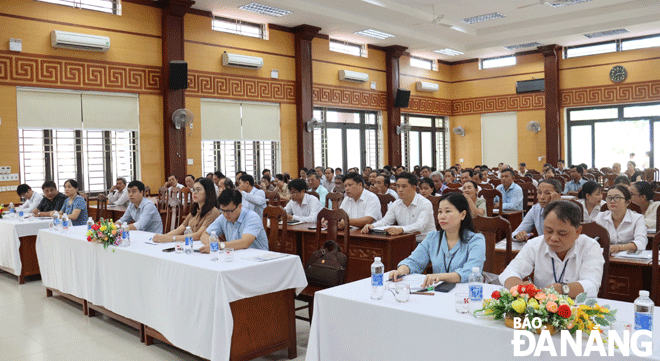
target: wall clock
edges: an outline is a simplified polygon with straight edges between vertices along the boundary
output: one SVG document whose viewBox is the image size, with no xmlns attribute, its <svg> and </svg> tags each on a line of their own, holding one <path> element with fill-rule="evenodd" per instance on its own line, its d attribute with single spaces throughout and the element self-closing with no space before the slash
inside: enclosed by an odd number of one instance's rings
<svg viewBox="0 0 660 361">
<path fill-rule="evenodd" d="M 618 83 L 624 81 L 627 77 L 627 71 L 624 67 L 620 65 L 615 65 L 611 70 L 609 75 L 611 80 L 612 81 Z"/>
</svg>

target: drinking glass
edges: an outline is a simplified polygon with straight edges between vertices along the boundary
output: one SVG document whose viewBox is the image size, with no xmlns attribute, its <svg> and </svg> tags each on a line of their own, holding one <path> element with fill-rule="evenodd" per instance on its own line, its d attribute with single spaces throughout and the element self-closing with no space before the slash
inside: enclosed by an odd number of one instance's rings
<svg viewBox="0 0 660 361">
<path fill-rule="evenodd" d="M 465 314 L 469 312 L 469 297 L 468 293 L 456 293 L 455 296 L 455 304 L 456 312 L 460 313 L 461 314 Z"/>
<path fill-rule="evenodd" d="M 408 301 L 410 297 L 410 286 L 409 284 L 400 282 L 395 285 L 395 288 L 394 293 L 396 301 L 401 302 L 399 303 L 404 303 Z"/>
</svg>

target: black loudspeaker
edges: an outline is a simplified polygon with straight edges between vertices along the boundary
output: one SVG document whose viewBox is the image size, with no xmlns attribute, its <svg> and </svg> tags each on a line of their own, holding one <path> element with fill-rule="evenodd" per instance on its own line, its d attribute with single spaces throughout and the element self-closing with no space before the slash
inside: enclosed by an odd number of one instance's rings
<svg viewBox="0 0 660 361">
<path fill-rule="evenodd" d="M 394 104 L 394 107 L 399 108 L 407 108 L 409 104 L 409 100 L 411 92 L 410 90 L 407 90 L 399 88 L 398 87 Z"/>
<path fill-rule="evenodd" d="M 174 90 L 181 89 L 187 89 L 188 86 L 187 81 L 187 62 L 179 60 L 169 62 L 169 67 L 170 72 L 169 81 L 169 85 L 170 89 Z"/>
</svg>

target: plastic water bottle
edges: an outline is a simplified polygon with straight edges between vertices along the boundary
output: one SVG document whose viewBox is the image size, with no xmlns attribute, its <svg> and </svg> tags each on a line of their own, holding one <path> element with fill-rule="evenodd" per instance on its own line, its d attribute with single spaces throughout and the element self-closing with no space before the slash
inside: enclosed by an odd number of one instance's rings
<svg viewBox="0 0 660 361">
<path fill-rule="evenodd" d="M 86 224 L 87 224 L 87 229 L 88 231 L 91 230 L 93 225 L 94 225 L 94 221 L 93 221 L 92 217 L 89 217 Z"/>
<path fill-rule="evenodd" d="M 70 224 L 70 222 L 67 214 L 65 213 L 62 218 L 62 230 L 63 232 L 67 232 L 69 228 Z"/>
<path fill-rule="evenodd" d="M 382 262 L 380 257 L 375 257 L 374 262 L 371 266 L 371 298 L 375 300 L 379 300 L 383 298 L 384 293 L 385 289 L 384 282 L 384 266 Z"/>
<path fill-rule="evenodd" d="M 209 240 L 211 260 L 212 262 L 218 261 L 219 249 L 219 240 L 214 230 L 211 234 Z"/>
<path fill-rule="evenodd" d="M 480 271 L 479 267 L 473 267 L 471 275 L 469 277 L 469 307 L 471 313 L 482 308 L 483 306 L 483 284 L 484 280 L 481 272 Z"/>
<path fill-rule="evenodd" d="M 8 208 L 9 210 L 9 218 L 14 218 L 16 210 L 15 211 L 15 207 L 13 203 L 14 202 L 10 202 L 10 204 Z"/>
<path fill-rule="evenodd" d="M 192 254 L 193 252 L 193 239 L 192 235 L 193 233 L 190 227 L 188 226 L 187 226 L 184 233 L 185 239 L 185 241 L 184 250 L 186 254 Z"/>
<path fill-rule="evenodd" d="M 639 296 L 634 302 L 634 330 L 646 330 L 653 331 L 653 323 L 654 303 L 649 297 L 649 291 L 643 290 L 639 290 Z"/>
<path fill-rule="evenodd" d="M 24 220 L 24 211 L 25 210 L 21 209 L 18 211 L 19 221 L 23 222 Z"/>
<path fill-rule="evenodd" d="M 52 225 L 53 227 L 56 231 L 60 231 L 61 229 L 60 217 L 58 212 L 56 211 L 55 210 L 53 217 Z"/>
<path fill-rule="evenodd" d="M 126 247 L 130 246 L 130 238 L 129 227 L 127 223 L 128 222 L 123 222 L 123 223 L 121 227 L 121 236 L 122 240 L 121 245 L 122 247 Z"/>
</svg>

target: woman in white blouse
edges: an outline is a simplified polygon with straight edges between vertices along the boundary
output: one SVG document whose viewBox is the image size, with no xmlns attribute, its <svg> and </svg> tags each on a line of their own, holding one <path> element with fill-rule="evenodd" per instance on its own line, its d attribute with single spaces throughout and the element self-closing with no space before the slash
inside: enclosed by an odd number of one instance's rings
<svg viewBox="0 0 660 361">
<path fill-rule="evenodd" d="M 582 205 L 583 211 L 583 222 L 588 223 L 594 221 L 596 217 L 600 212 L 601 206 L 606 203 L 602 199 L 602 188 L 597 182 L 589 181 L 583 185 L 577 197 L 578 197 L 577 201 Z"/>
<path fill-rule="evenodd" d="M 656 229 L 656 219 L 658 207 L 660 202 L 653 202 L 654 191 L 650 183 L 644 181 L 640 181 L 633 184 L 630 188 L 632 202 L 640 206 L 642 213 L 644 216 L 646 227 L 652 229 Z"/>
<path fill-rule="evenodd" d="M 610 236 L 611 245 L 610 250 L 612 254 L 624 251 L 633 251 L 646 249 L 647 241 L 647 228 L 642 215 L 627 208 L 631 201 L 631 195 L 629 190 L 625 186 L 617 185 L 608 191 L 606 199 L 609 210 L 604 212 L 599 213 L 596 217 L 595 222 L 607 229 Z"/>
</svg>

